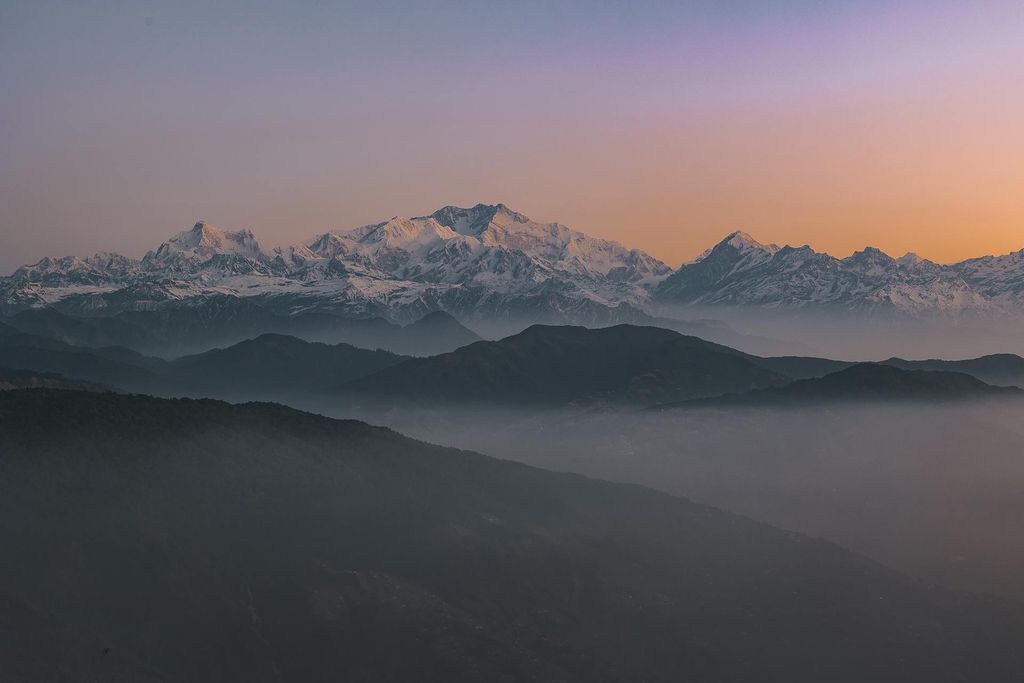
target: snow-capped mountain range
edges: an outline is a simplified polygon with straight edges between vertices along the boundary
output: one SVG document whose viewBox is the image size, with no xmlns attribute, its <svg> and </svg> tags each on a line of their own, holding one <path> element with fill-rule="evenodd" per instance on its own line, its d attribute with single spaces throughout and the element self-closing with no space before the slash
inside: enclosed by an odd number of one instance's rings
<svg viewBox="0 0 1024 683">
<path fill-rule="evenodd" d="M 743 232 L 733 233 L 692 262 L 681 267 L 657 286 L 656 295 L 659 302 L 690 306 L 749 306 L 798 309 L 828 309 L 867 313 L 894 313 L 917 317 L 1024 312 L 1024 250 L 1001 256 L 987 256 L 944 266 L 910 253 L 896 259 L 871 246 L 842 259 L 809 248 L 761 244 Z"/>
<path fill-rule="evenodd" d="M 175 236 L 139 260 L 112 254 L 42 260 L 0 281 L 0 305 L 7 309 L 53 305 L 78 313 L 107 313 L 172 305 L 222 295 L 254 298 L 274 311 L 288 313 L 319 310 L 354 316 L 379 315 L 398 321 L 411 321 L 432 310 L 444 310 L 468 317 L 517 316 L 600 322 L 647 304 L 657 283 L 672 272 L 668 266 L 641 251 L 628 249 L 615 242 L 593 238 L 556 223 L 537 223 L 503 205 L 480 205 L 467 209 L 449 206 L 423 217 L 400 217 L 350 230 L 328 232 L 297 245 L 267 251 L 250 231 L 229 232 L 202 222 Z"/>
<path fill-rule="evenodd" d="M 558 223 L 537 223 L 501 204 L 467 208 L 448 206 L 426 216 L 390 220 L 349 230 L 326 232 L 298 245 L 266 250 L 250 230 L 231 232 L 200 222 L 137 260 L 107 252 L 88 257 L 45 258 L 0 280 L 0 307 L 7 311 L 51 305 L 82 314 L 100 314 L 178 305 L 219 296 L 250 297 L 280 314 L 317 310 L 352 316 L 380 315 L 397 321 L 413 320 L 432 310 L 444 310 L 467 318 L 518 317 L 588 323 L 626 321 L 662 307 L 746 306 L 900 313 L 917 317 L 1024 311 L 1024 251 L 942 265 L 909 254 L 895 259 L 872 247 L 841 259 L 803 247 L 764 245 L 742 232 L 734 232 L 699 257 L 675 270 L 644 252 L 585 235 Z"/>
</svg>

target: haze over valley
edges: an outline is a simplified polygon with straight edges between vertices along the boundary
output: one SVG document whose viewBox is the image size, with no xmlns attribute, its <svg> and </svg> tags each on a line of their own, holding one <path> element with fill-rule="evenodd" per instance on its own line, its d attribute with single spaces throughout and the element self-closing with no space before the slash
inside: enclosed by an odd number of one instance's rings
<svg viewBox="0 0 1024 683">
<path fill-rule="evenodd" d="M 454 0 L 316 3 L 4 1 L 0 10 L 0 683 L 679 683 L 1020 683 L 1024 669 L 1024 308 L 1024 5 L 1009 0 L 830 3 L 785 0 L 465 3 Z"/>
</svg>

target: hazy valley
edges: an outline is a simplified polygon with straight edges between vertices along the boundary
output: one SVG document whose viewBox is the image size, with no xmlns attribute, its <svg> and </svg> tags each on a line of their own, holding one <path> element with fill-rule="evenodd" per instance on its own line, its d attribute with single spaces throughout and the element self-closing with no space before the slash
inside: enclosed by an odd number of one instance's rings
<svg viewBox="0 0 1024 683">
<path fill-rule="evenodd" d="M 197 226 L 139 262 L 60 261 L 14 275 L 6 291 L 57 297 L 13 305 L 0 321 L 0 461 L 5 513 L 0 538 L 16 561 L 0 572 L 0 671 L 10 680 L 327 680 L 747 680 L 898 680 L 902 678 L 1014 680 L 1024 628 L 1024 552 L 1018 540 L 1024 509 L 1019 483 L 1024 475 L 1024 359 L 994 340 L 976 357 L 821 356 L 749 326 L 658 312 L 658 284 L 681 279 L 646 257 L 554 227 L 466 223 L 481 207 L 410 222 L 392 221 L 331 242 L 339 255 L 305 265 L 322 270 L 310 292 L 271 294 L 261 288 L 289 275 L 250 238 Z M 524 312 L 522 283 L 484 296 L 495 308 L 459 319 L 442 305 L 414 318 L 409 308 L 339 308 L 330 264 L 355 259 L 365 268 L 410 270 L 414 254 L 434 264 L 440 282 L 453 244 L 493 266 L 503 249 L 550 267 L 543 289 L 571 271 L 591 304 Z M 885 344 L 871 325 L 892 320 L 890 312 L 868 320 L 843 349 Z M 738 247 L 749 260 L 766 248 L 729 238 L 697 263 L 711 263 Z M 151 300 L 153 278 L 191 288 L 187 296 Z M 603 287 L 627 288 L 638 299 L 591 307 Z M 252 296 L 223 289 L 241 270 L 257 285 Z M 443 236 L 414 253 L 425 226 Z M 596 256 L 631 263 L 598 272 Z M 78 280 L 109 278 L 94 291 Z"/>
</svg>

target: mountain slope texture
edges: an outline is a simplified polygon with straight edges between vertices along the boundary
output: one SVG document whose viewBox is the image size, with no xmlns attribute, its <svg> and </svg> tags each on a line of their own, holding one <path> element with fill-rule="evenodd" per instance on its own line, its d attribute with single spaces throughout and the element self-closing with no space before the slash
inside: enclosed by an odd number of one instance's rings
<svg viewBox="0 0 1024 683">
<path fill-rule="evenodd" d="M 647 253 L 578 232 L 558 223 L 539 223 L 501 204 L 479 204 L 471 208 L 448 206 L 421 217 L 399 217 L 353 229 L 328 231 L 296 245 L 267 250 L 250 230 L 227 231 L 203 222 L 174 236 L 139 260 L 105 252 L 88 257 L 45 258 L 0 280 L 0 312 L 54 305 L 83 316 L 195 304 L 219 296 L 249 298 L 280 316 L 319 310 L 351 317 L 382 317 L 404 324 L 438 309 L 466 319 L 527 319 L 534 322 L 575 322 L 583 324 L 637 322 L 637 313 L 666 307 L 747 306 L 943 318 L 1024 312 L 1024 250 L 1001 256 L 986 256 L 944 266 L 909 253 L 896 259 L 871 246 L 842 259 L 809 248 L 761 244 L 743 232 L 734 232 L 696 259 L 674 271 Z"/>
<path fill-rule="evenodd" d="M 0 391 L 0 543 L 11 562 L 0 563 L 0 674 L 4 681 L 417 681 L 836 681 L 1016 681 L 1023 666 L 1024 612 L 1020 606 L 926 587 L 834 546 L 638 487 L 609 484 L 424 444 L 358 422 L 334 421 L 268 404 L 243 405 L 63 391 Z"/>
<path fill-rule="evenodd" d="M 595 329 L 581 327 L 535 325 L 520 333 L 495 342 L 480 341 L 447 354 L 407 361 L 351 382 L 342 387 L 344 392 L 404 400 L 446 401 L 456 403 L 486 403 L 562 405 L 576 401 L 604 401 L 646 404 L 686 397 L 705 396 L 787 383 L 788 377 L 759 366 L 736 351 L 662 328 L 624 325 Z"/>
</svg>

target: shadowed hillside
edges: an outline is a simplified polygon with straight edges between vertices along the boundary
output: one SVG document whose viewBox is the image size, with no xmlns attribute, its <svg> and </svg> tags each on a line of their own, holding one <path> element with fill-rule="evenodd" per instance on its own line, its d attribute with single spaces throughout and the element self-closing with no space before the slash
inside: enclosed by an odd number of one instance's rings
<svg viewBox="0 0 1024 683">
<path fill-rule="evenodd" d="M 839 548 L 641 488 L 603 483 L 419 443 L 365 423 L 330 420 L 269 404 L 231 405 L 215 402 L 40 390 L 0 392 L 0 544 L 17 563 L 0 563 L 0 678 L 12 681 L 144 680 L 155 681 L 289 680 L 814 681 L 1012 681 L 1020 671 L 1024 613 L 1018 606 L 926 588 Z"/>
<path fill-rule="evenodd" d="M 332 344 L 345 343 L 368 349 L 382 348 L 397 353 L 423 356 L 450 351 L 481 338 L 447 313 L 435 312 L 404 326 L 379 318 L 351 318 L 313 311 L 286 316 L 269 310 L 250 300 L 227 296 L 214 296 L 187 306 L 167 307 L 151 310 L 131 310 L 108 316 L 77 317 L 51 308 L 26 309 L 6 318 L 4 324 L 21 332 L 86 347 L 121 346 L 146 353 L 169 357 L 199 353 L 213 348 L 227 346 L 268 333 L 295 336 L 306 340 Z"/>
<path fill-rule="evenodd" d="M 0 390 L 6 390 L 28 388 L 66 389 L 82 391 L 109 391 L 110 389 L 102 385 L 67 378 L 61 375 L 53 373 L 39 373 L 28 370 L 12 369 L 0 367 Z"/>
<path fill-rule="evenodd" d="M 171 389 L 180 388 L 194 394 L 207 393 L 218 396 L 278 396 L 320 392 L 334 388 L 346 381 L 399 363 L 406 358 L 386 351 L 361 349 L 345 344 L 331 345 L 310 342 L 284 335 L 267 334 L 232 346 L 178 359 L 168 364 L 165 381 Z"/>
<path fill-rule="evenodd" d="M 441 400 L 453 402 L 474 402 L 559 405 L 574 401 L 608 401 L 649 403 L 676 398 L 703 396 L 785 383 L 788 378 L 757 365 L 730 349 L 660 328 L 625 325 L 594 329 L 580 327 L 534 325 L 521 333 L 495 342 L 481 342 L 435 357 L 411 360 L 345 385 L 346 392 L 405 400 Z"/>
<path fill-rule="evenodd" d="M 831 402 L 909 401 L 935 402 L 985 398 L 1024 398 L 1024 391 L 1014 387 L 991 386 L 970 375 L 957 372 L 918 370 L 904 370 L 887 364 L 861 363 L 818 378 L 798 380 L 784 386 L 668 404 L 660 407 L 747 406 L 760 406 L 764 407 L 793 405 L 802 406 Z"/>
</svg>

